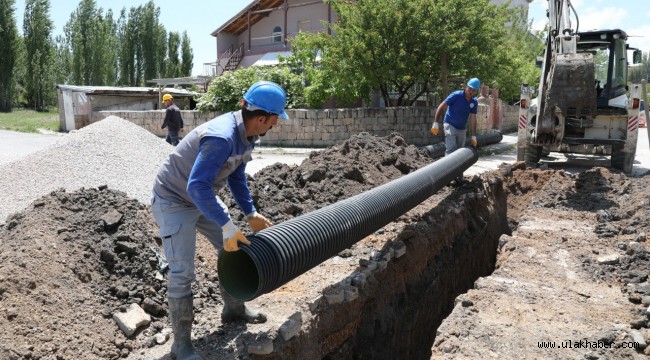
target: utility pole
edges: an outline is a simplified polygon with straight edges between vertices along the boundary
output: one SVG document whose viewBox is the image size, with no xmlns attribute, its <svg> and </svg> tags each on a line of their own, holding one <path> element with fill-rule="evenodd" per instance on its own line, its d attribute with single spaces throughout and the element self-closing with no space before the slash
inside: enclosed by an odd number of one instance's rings
<svg viewBox="0 0 650 360">
<path fill-rule="evenodd" d="M 646 123 L 646 130 L 648 135 L 649 145 L 650 143 L 650 128 L 648 128 L 648 121 L 650 121 L 650 114 L 649 116 L 650 110 L 648 109 L 649 105 L 648 103 L 647 88 L 647 79 L 643 79 L 641 82 L 642 88 L 642 95 L 644 104 L 644 108 Z"/>
</svg>

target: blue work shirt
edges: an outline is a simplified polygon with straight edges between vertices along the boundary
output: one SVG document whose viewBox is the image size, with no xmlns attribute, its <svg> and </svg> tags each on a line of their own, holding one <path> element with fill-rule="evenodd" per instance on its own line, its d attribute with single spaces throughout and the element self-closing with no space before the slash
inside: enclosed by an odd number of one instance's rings
<svg viewBox="0 0 650 360">
<path fill-rule="evenodd" d="M 462 130 L 466 129 L 467 122 L 470 114 L 477 114 L 478 106 L 478 101 L 476 97 L 472 97 L 469 102 L 466 98 L 464 90 L 460 90 L 453 92 L 444 100 L 447 105 L 447 108 L 444 119 L 444 123 L 448 123 L 457 129 Z"/>
</svg>

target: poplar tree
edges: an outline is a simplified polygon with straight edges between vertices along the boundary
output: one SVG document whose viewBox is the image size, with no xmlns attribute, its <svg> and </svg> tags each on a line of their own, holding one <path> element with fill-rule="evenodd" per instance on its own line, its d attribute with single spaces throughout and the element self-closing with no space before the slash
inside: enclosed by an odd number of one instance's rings
<svg viewBox="0 0 650 360">
<path fill-rule="evenodd" d="M 192 71 L 193 67 L 193 52 L 191 47 L 190 40 L 188 36 L 186 30 L 183 33 L 181 44 L 181 63 L 180 76 L 191 76 Z"/>
<path fill-rule="evenodd" d="M 26 86 L 26 98 L 29 106 L 38 111 L 44 111 L 49 103 L 53 103 L 55 91 L 52 74 L 53 50 L 51 35 L 53 27 L 52 22 L 49 17 L 49 13 L 50 5 L 49 0 L 26 0 L 23 27 L 26 61 L 25 65 L 26 69 L 25 88 Z"/>
<path fill-rule="evenodd" d="M 72 55 L 72 79 L 75 84 L 92 85 L 112 85 L 116 83 L 117 74 L 116 29 L 111 9 L 104 16 L 102 8 L 97 8 L 95 0 L 82 0 L 66 25 L 65 30 Z"/>
<path fill-rule="evenodd" d="M 155 6 L 153 0 L 151 0 L 144 5 L 140 7 L 142 16 L 139 26 L 139 31 L 143 65 L 143 77 L 142 86 L 148 80 L 158 78 L 159 72 L 159 64 L 158 59 L 160 55 L 158 50 L 160 46 L 164 46 L 160 42 L 159 32 L 162 25 L 159 22 L 160 8 Z"/>
<path fill-rule="evenodd" d="M 167 32 L 163 25 L 159 25 L 157 31 L 157 51 L 156 55 L 157 67 L 157 78 L 165 77 L 167 62 L 168 43 L 167 38 Z"/>
<path fill-rule="evenodd" d="M 171 78 L 180 77 L 180 69 L 179 50 L 181 43 L 181 38 L 179 32 L 170 32 L 168 37 L 168 41 L 167 50 L 168 48 L 166 67 L 167 67 L 165 77 Z"/>
<path fill-rule="evenodd" d="M 10 112 L 12 109 L 12 102 L 15 86 L 15 70 L 17 54 L 17 45 L 18 33 L 14 16 L 14 0 L 0 0 L 0 49 L 3 49 L 0 58 L 0 112 Z"/>
<path fill-rule="evenodd" d="M 137 56 L 138 43 L 137 28 L 136 24 L 137 20 L 137 13 L 135 8 L 132 8 L 128 14 L 126 8 L 122 8 L 117 24 L 118 70 L 119 77 L 118 84 L 136 86 L 136 70 L 139 66 L 140 62 Z"/>
<path fill-rule="evenodd" d="M 71 80 L 71 55 L 70 46 L 65 36 L 63 35 L 57 35 L 55 39 L 54 46 L 54 78 L 56 84 L 69 84 Z"/>
</svg>

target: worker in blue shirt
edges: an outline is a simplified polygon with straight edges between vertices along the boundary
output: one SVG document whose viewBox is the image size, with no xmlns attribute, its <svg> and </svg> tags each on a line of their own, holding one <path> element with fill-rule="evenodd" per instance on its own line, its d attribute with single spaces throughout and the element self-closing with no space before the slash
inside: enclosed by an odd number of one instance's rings
<svg viewBox="0 0 650 360">
<path fill-rule="evenodd" d="M 256 211 L 247 182 L 245 168 L 257 140 L 278 123 L 278 118 L 289 119 L 285 111 L 286 91 L 274 82 L 261 81 L 252 85 L 243 96 L 241 110 L 222 115 L 197 127 L 187 135 L 162 164 L 153 184 L 152 212 L 159 226 L 165 255 L 169 265 L 167 294 L 174 339 L 172 354 L 178 359 L 200 359 L 191 342 L 191 328 L 193 317 L 193 297 L 191 285 L 195 278 L 196 230 L 202 233 L 218 251 L 237 251 L 239 243 L 250 243 L 229 217 L 227 207 L 216 194 L 227 185 L 253 232 L 257 232 L 272 225 L 270 221 Z M 240 319 L 252 323 L 266 322 L 266 315 L 249 308 L 241 301 L 230 295 L 220 286 L 224 307 L 221 316 L 223 322 L 230 322 Z"/>
<path fill-rule="evenodd" d="M 470 123 L 471 145 L 477 148 L 476 130 L 477 120 L 476 116 L 478 109 L 478 101 L 476 97 L 480 87 L 480 80 L 477 78 L 472 78 L 468 82 L 464 90 L 459 90 L 451 93 L 438 107 L 436 111 L 434 123 L 431 130 L 434 135 L 438 134 L 440 118 L 444 115 L 444 123 L 443 127 L 445 136 L 446 156 L 460 148 L 465 146 L 466 136 L 468 118 Z M 454 180 L 457 185 L 463 184 L 464 180 L 461 175 L 458 179 Z"/>
</svg>

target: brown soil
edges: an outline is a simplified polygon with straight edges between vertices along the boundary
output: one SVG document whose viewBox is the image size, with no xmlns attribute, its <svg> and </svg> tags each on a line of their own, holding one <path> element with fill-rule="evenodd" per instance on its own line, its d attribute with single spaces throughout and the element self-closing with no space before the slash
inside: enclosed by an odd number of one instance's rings
<svg viewBox="0 0 650 360">
<path fill-rule="evenodd" d="M 645 344 L 650 338 L 648 306 L 650 302 L 650 260 L 646 235 L 650 229 L 650 199 L 647 178 L 627 178 L 624 174 L 603 168 L 596 168 L 571 176 L 560 170 L 516 170 L 508 181 L 508 198 L 509 220 L 515 225 L 512 236 L 503 236 L 500 240 L 497 268 L 490 277 L 479 279 L 473 288 L 457 299 L 455 309 L 438 330 L 438 335 L 432 348 L 433 358 L 475 358 L 480 357 L 566 359 L 624 359 L 646 358 L 650 351 Z"/>
<path fill-rule="evenodd" d="M 276 290 L 249 303 L 267 312 L 270 320 L 264 324 L 222 324 L 215 250 L 200 236 L 197 252 L 197 279 L 194 286 L 196 316 L 193 337 L 201 354 L 208 359 L 266 358 L 271 359 L 379 359 L 402 358 L 427 359 L 439 353 L 473 359 L 483 345 L 499 357 L 548 357 L 536 347 L 523 354 L 521 349 L 491 346 L 513 336 L 519 344 L 574 333 L 623 340 L 633 327 L 648 336 L 645 309 L 650 301 L 650 285 L 646 284 L 650 265 L 644 238 L 650 230 L 647 178 L 631 178 L 600 167 L 574 176 L 554 170 L 503 170 L 482 175 L 463 188 L 446 188 L 357 244 Z M 165 263 L 149 207 L 108 188 L 102 187 L 68 192 L 57 190 L 33 202 L 28 208 L 9 217 L 0 234 L 0 359 L 167 359 L 171 341 L 166 301 Z M 277 224 L 391 181 L 431 162 L 423 152 L 405 143 L 397 133 L 381 139 L 362 133 L 337 146 L 315 153 L 298 168 L 277 164 L 261 170 L 250 183 L 257 209 Z M 494 269 L 499 277 L 506 269 L 529 282 L 546 282 L 542 292 L 514 291 L 530 304 L 544 306 L 543 314 L 532 320 L 523 316 L 534 311 L 510 306 L 517 298 L 487 280 Z M 112 317 L 134 303 L 139 304 L 153 320 L 126 338 Z M 580 280 L 580 286 L 541 276 L 554 263 L 568 264 L 563 273 Z M 288 340 L 277 334 L 292 316 L 302 324 L 296 336 Z M 477 314 L 511 320 L 502 328 L 477 326 Z M 325 295 L 342 289 L 359 295 L 340 304 L 332 303 Z M 229 194 L 220 193 L 240 227 L 248 229 Z M 643 350 L 619 350 L 603 353 L 611 358 L 640 355 Z M 586 317 L 584 311 L 594 305 L 584 298 L 616 305 L 597 307 L 598 316 Z M 618 254 L 618 262 L 600 264 L 598 256 Z M 562 314 L 562 327 L 548 320 L 559 310 Z M 370 264 L 387 262 L 387 271 L 370 270 Z M 360 286 L 350 279 L 365 273 L 368 280 Z M 462 299 L 454 309 L 454 298 L 472 288 Z M 407 255 L 398 258 L 392 254 L 404 247 Z M 512 331 L 529 322 L 535 323 L 524 331 Z M 273 352 L 261 355 L 270 343 Z M 561 301 L 556 303 L 544 302 L 547 297 Z M 435 331 L 442 322 L 439 337 Z"/>
</svg>

